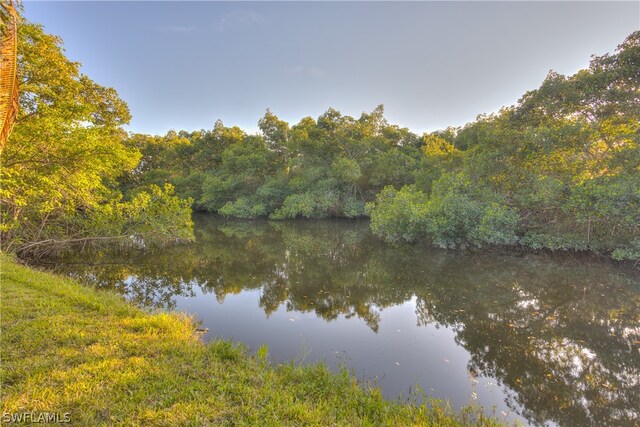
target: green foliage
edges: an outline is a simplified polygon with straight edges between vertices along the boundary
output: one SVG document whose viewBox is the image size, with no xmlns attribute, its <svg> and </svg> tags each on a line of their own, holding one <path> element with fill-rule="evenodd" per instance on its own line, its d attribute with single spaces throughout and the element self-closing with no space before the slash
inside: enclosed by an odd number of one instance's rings
<svg viewBox="0 0 640 427">
<path fill-rule="evenodd" d="M 447 248 L 471 245 L 480 246 L 487 244 L 514 244 L 517 240 L 516 233 L 518 222 L 518 214 L 499 201 L 499 196 L 486 191 L 479 194 L 464 175 L 445 174 L 434 184 L 434 188 L 430 196 L 415 187 L 407 186 L 398 191 L 390 187 L 385 188 L 376 199 L 376 203 L 368 205 L 368 211 L 371 216 L 371 225 L 373 232 L 391 241 L 403 240 L 412 241 L 422 238 L 428 239 L 437 246 Z"/>
<path fill-rule="evenodd" d="M 134 221 L 139 230 L 146 227 L 145 235 L 148 240 L 155 235 L 161 241 L 191 237 L 190 221 L 185 220 L 185 206 L 172 196 L 169 187 L 163 191 L 153 186 L 145 196 L 140 194 L 128 202 L 121 202 L 121 183 L 129 184 L 129 189 L 140 184 L 155 183 L 163 186 L 168 172 L 156 166 L 165 165 L 156 160 L 162 150 L 145 153 L 146 159 L 141 162 L 142 155 L 136 145 L 137 141 L 125 142 L 126 136 L 120 127 L 130 120 L 128 108 L 113 89 L 100 86 L 79 72 L 79 64 L 69 61 L 64 55 L 61 39 L 45 34 L 41 26 L 23 21 L 19 28 L 20 111 L 15 128 L 4 151 L 0 178 L 3 184 L 0 193 L 2 207 L 0 229 L 3 249 L 21 250 L 34 249 L 57 242 L 112 238 L 128 233 Z M 144 172 L 148 173 L 144 179 L 132 179 Z M 175 220 L 174 224 L 163 224 L 164 219 Z"/>
<path fill-rule="evenodd" d="M 481 246 L 485 244 L 496 244 L 511 245 L 517 242 L 516 232 L 518 221 L 517 213 L 505 205 L 498 194 L 474 184 L 464 174 L 444 174 L 434 185 L 427 208 L 427 236 L 439 247 L 456 247 L 470 245 Z"/>
<path fill-rule="evenodd" d="M 264 344 L 259 347 L 257 352 L 256 355 L 259 361 L 262 363 L 266 362 L 267 357 L 269 352 L 268 345 Z"/>
<path fill-rule="evenodd" d="M 177 194 L 182 198 L 187 198 L 193 200 L 200 200 L 202 196 L 202 191 L 203 183 L 206 178 L 206 174 L 199 172 L 195 172 L 185 176 L 180 176 L 176 177 L 171 180 L 174 184 Z"/>
<path fill-rule="evenodd" d="M 518 242 L 517 234 L 519 222 L 519 217 L 516 211 L 501 203 L 493 202 L 482 206 L 483 210 L 479 222 L 475 224 L 469 234 L 469 241 L 473 244 L 480 246 L 485 243 L 496 245 L 512 245 Z"/>
<path fill-rule="evenodd" d="M 350 218 L 355 218 L 364 216 L 366 212 L 365 207 L 365 203 L 361 200 L 355 197 L 347 197 L 343 204 L 343 216 Z"/>
<path fill-rule="evenodd" d="M 154 185 L 138 190 L 131 200 L 114 202 L 103 204 L 96 208 L 86 219 L 82 229 L 90 231 L 93 236 L 125 236 L 129 239 L 140 242 L 147 242 L 151 244 L 162 244 L 179 240 L 193 240 L 193 223 L 191 219 L 190 200 L 183 200 L 175 197 L 173 187 L 169 184 L 165 184 L 163 188 Z"/>
<path fill-rule="evenodd" d="M 275 151 L 282 153 L 287 149 L 286 144 L 288 140 L 289 128 L 288 123 L 279 119 L 269 110 L 267 110 L 264 117 L 258 121 L 258 125 L 264 136 L 266 142 Z"/>
<path fill-rule="evenodd" d="M 292 194 L 287 197 L 280 208 L 276 209 L 270 218 L 275 219 L 283 219 L 300 217 L 313 218 L 325 217 L 330 215 L 334 211 L 338 201 L 338 194 L 329 190 L 324 192 L 320 191 L 311 192 L 307 192 L 299 194 Z"/>
<path fill-rule="evenodd" d="M 254 218 L 266 215 L 266 210 L 264 205 L 259 203 L 255 203 L 250 197 L 242 197 L 232 202 L 228 202 L 218 211 L 221 215 L 225 216 L 241 218 Z"/>
<path fill-rule="evenodd" d="M 369 208 L 374 232 L 391 240 L 425 238 L 442 247 L 490 244 L 521 244 L 537 249 L 564 250 L 587 250 L 608 253 L 618 259 L 638 259 L 637 243 L 640 237 L 640 64 L 637 59 L 640 51 L 640 31 L 629 36 L 614 54 L 593 58 L 588 68 L 568 77 L 551 72 L 539 88 L 524 95 L 517 105 L 502 109 L 498 114 L 479 116 L 478 120 L 459 129 L 451 129 L 425 136 L 420 166 L 415 172 L 415 185 L 395 193 L 390 190 L 383 191 Z M 423 206 L 419 209 L 412 205 L 417 199 Z"/>
<path fill-rule="evenodd" d="M 370 164 L 367 169 L 369 173 L 369 184 L 374 189 L 380 188 L 388 185 L 392 185 L 398 189 L 402 186 L 411 184 L 414 180 L 412 172 L 420 170 L 417 166 L 417 161 L 416 159 L 419 155 L 417 150 L 413 152 L 406 150 L 401 147 L 394 147 L 384 151 L 372 159 Z"/>
<path fill-rule="evenodd" d="M 348 158 L 339 158 L 331 164 L 330 176 L 333 178 L 340 184 L 351 185 L 355 184 L 362 175 L 360 168 L 357 162 Z"/>
<path fill-rule="evenodd" d="M 628 244 L 623 247 L 615 249 L 612 253 L 612 258 L 620 261 L 625 260 L 640 260 L 640 239 L 636 238 L 629 244 Z"/>
<path fill-rule="evenodd" d="M 425 193 L 410 186 L 406 186 L 397 191 L 391 186 L 385 188 L 377 195 L 375 203 L 367 203 L 367 212 L 371 218 L 371 228 L 374 233 L 385 238 L 390 241 L 413 241 L 425 235 L 428 197 Z"/>
<path fill-rule="evenodd" d="M 265 181 L 274 167 L 275 152 L 269 150 L 263 139 L 254 137 L 245 137 L 241 143 L 231 144 L 221 153 L 221 162 L 217 168 L 206 173 L 203 181 L 202 192 L 198 205 L 206 210 L 218 212 L 225 215 L 248 217 L 262 216 L 267 213 L 263 202 L 255 196 L 256 192 L 265 185 Z M 268 198 L 269 188 L 265 188 L 263 192 Z M 249 207 L 249 199 L 255 200 Z M 255 207 L 262 204 L 261 208 Z"/>
<path fill-rule="evenodd" d="M 194 199 L 194 208 L 229 216 L 248 218 L 267 216 L 274 219 L 335 216 L 354 218 L 365 215 L 364 204 L 373 199 L 379 190 L 386 185 L 400 186 L 412 183 L 420 155 L 419 138 L 408 131 L 388 124 L 383 116 L 383 109 L 380 105 L 371 113 L 365 113 L 357 120 L 331 108 L 316 120 L 307 117 L 291 127 L 268 110 L 258 124 L 263 135 L 246 135 L 239 128 L 227 128 L 219 120 L 211 131 L 169 133 L 164 137 L 133 135 L 127 140 L 128 144 L 140 150 L 143 156 L 139 166 L 123 180 L 126 189 L 149 184 L 162 185 L 166 182 L 172 183 L 181 197 Z"/>
<path fill-rule="evenodd" d="M 288 184 L 288 178 L 286 174 L 282 172 L 276 172 L 275 175 L 267 177 L 264 182 L 256 191 L 256 196 L 258 200 L 260 200 L 265 207 L 267 213 L 272 212 L 278 207 L 282 205 L 286 197 L 290 194 L 291 190 Z"/>
<path fill-rule="evenodd" d="M 423 140 L 424 144 L 422 148 L 423 156 L 420 162 L 420 166 L 414 173 L 416 185 L 427 193 L 431 192 L 433 184 L 444 173 L 459 168 L 462 156 L 462 153 L 452 144 L 435 134 L 424 135 Z"/>
</svg>

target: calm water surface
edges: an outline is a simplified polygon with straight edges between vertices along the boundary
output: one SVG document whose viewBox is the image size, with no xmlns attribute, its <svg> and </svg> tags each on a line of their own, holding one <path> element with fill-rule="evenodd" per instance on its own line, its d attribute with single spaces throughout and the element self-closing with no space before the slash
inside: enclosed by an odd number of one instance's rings
<svg viewBox="0 0 640 427">
<path fill-rule="evenodd" d="M 388 245 L 371 235 L 367 222 L 331 220 L 283 222 L 251 221 L 227 221 L 212 216 L 195 216 L 197 242 L 156 252 L 130 255 L 103 253 L 69 258 L 56 268 L 97 287 L 115 289 L 142 307 L 182 310 L 196 316 L 209 330 L 204 339 L 226 338 L 243 342 L 253 351 L 267 343 L 271 360 L 276 363 L 294 360 L 299 363 L 325 361 L 331 368 L 348 367 L 359 379 L 377 383 L 388 398 L 412 396 L 417 389 L 432 397 L 449 400 L 453 407 L 477 402 L 502 419 L 536 425 L 639 425 L 640 417 L 640 274 L 618 265 L 586 259 L 553 260 L 539 255 L 472 254 L 437 250 L 420 245 Z"/>
</svg>

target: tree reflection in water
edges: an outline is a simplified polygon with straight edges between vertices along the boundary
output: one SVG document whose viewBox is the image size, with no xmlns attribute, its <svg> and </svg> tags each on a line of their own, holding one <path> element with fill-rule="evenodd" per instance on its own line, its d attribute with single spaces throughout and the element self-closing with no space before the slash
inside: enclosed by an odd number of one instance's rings
<svg viewBox="0 0 640 427">
<path fill-rule="evenodd" d="M 259 305 L 268 316 L 284 304 L 288 311 L 311 312 L 330 322 L 340 316 L 361 318 L 374 331 L 378 331 L 381 310 L 416 298 L 417 325 L 442 325 L 454 329 L 457 342 L 471 354 L 469 371 L 497 379 L 508 388 L 508 405 L 533 423 L 557 422 L 562 425 L 627 424 L 639 423 L 640 393 L 640 278 L 637 273 L 607 262 L 564 257 L 552 261 L 541 255 L 516 256 L 446 252 L 416 245 L 391 246 L 370 235 L 367 222 L 330 220 L 285 222 L 249 221 L 227 221 L 210 217 L 196 217 L 197 242 L 153 253 L 115 254 L 106 252 L 69 256 L 57 268 L 99 288 L 115 289 L 140 306 L 174 309 L 176 296 L 193 296 L 195 287 L 214 294 L 220 303 L 227 295 L 249 290 L 261 290 Z"/>
</svg>

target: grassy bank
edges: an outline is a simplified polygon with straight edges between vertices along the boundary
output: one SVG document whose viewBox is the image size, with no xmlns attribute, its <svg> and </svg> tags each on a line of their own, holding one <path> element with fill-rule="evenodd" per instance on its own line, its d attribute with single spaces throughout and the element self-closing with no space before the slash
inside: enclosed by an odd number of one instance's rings
<svg viewBox="0 0 640 427">
<path fill-rule="evenodd" d="M 0 255 L 2 276 L 1 301 L 1 341 L 2 413 L 68 413 L 73 425 L 119 424 L 130 425 L 208 425 L 212 424 L 311 425 L 461 425 L 472 422 L 493 425 L 492 421 L 474 415 L 472 410 L 455 414 L 433 405 L 412 405 L 384 401 L 378 390 L 361 388 L 348 374 L 333 374 L 321 365 L 299 367 L 292 364 L 273 366 L 261 358 L 251 356 L 240 347 L 228 342 L 201 343 L 191 319 L 179 314 L 149 314 L 123 301 L 119 296 L 83 286 L 69 279 L 38 271 L 19 265 L 5 255 Z"/>
</svg>

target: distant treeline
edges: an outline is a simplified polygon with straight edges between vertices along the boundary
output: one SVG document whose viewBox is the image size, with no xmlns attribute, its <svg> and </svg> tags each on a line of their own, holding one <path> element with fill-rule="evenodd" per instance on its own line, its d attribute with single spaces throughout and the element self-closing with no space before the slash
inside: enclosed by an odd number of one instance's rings
<svg viewBox="0 0 640 427">
<path fill-rule="evenodd" d="M 305 117 L 292 127 L 268 110 L 259 121 L 260 135 L 248 135 L 237 127 L 226 127 L 218 120 L 212 130 L 169 132 L 166 136 L 131 135 L 124 143 L 143 153 L 138 167 L 121 178 L 124 190 L 171 183 L 180 197 L 191 199 L 194 209 L 240 218 L 268 217 L 272 219 L 371 216 L 373 232 L 387 239 L 412 241 L 423 238 L 440 247 L 453 247 L 520 244 L 535 248 L 585 250 L 608 253 L 619 259 L 640 259 L 640 32 L 634 32 L 618 48 L 615 53 L 592 58 L 589 68 L 567 77 L 551 71 L 540 87 L 525 94 L 518 103 L 495 114 L 479 116 L 473 123 L 420 136 L 384 120 L 382 105 L 356 119 L 331 109 L 317 118 Z"/>
<path fill-rule="evenodd" d="M 20 114 L 2 156 L 0 199 L 2 205 L 0 231 L 2 250 L 41 252 L 64 244 L 111 242 L 137 245 L 193 238 L 190 208 L 241 218 L 267 217 L 272 219 L 370 216 L 373 232 L 391 241 L 425 240 L 442 247 L 497 245 L 523 245 L 534 248 L 596 251 L 621 259 L 640 259 L 640 32 L 632 33 L 613 54 L 592 58 L 589 68 L 568 77 L 551 72 L 538 89 L 525 94 L 517 104 L 463 126 L 421 135 L 387 122 L 381 106 L 354 119 L 331 108 L 316 119 L 308 116 L 291 126 L 269 111 L 259 120 L 260 135 L 251 135 L 218 121 L 212 130 L 169 132 L 165 137 L 125 133 L 121 127 L 130 121 L 129 109 L 113 89 L 100 86 L 78 71 L 80 65 L 65 58 L 61 38 L 44 33 L 41 26 L 23 21 L 19 29 Z"/>
</svg>

